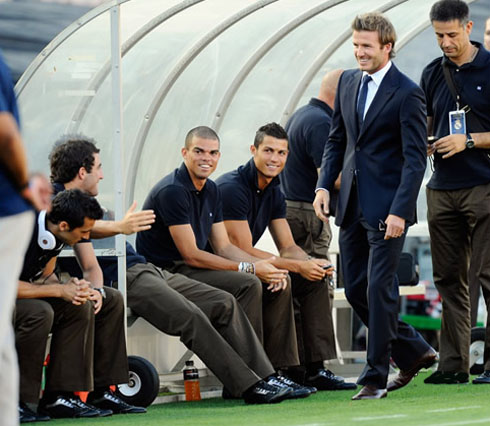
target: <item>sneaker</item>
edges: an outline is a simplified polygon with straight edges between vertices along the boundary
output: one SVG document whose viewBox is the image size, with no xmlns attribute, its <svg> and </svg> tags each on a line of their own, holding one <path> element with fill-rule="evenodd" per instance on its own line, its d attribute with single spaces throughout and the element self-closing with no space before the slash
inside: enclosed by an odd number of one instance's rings
<svg viewBox="0 0 490 426">
<path fill-rule="evenodd" d="M 22 423 L 26 423 L 44 421 L 49 421 L 50 417 L 46 415 L 42 415 L 35 412 L 27 406 L 27 404 L 21 401 L 20 400 L 18 408 L 19 416 L 19 422 Z"/>
<path fill-rule="evenodd" d="M 330 370 L 319 369 L 315 375 L 307 377 L 305 382 L 307 385 L 316 387 L 319 390 L 353 390 L 357 389 L 357 385 L 355 383 L 345 382 L 344 378 L 339 376 L 335 376 Z"/>
<path fill-rule="evenodd" d="M 490 370 L 485 370 L 482 374 L 474 379 L 473 379 L 472 383 L 475 384 L 490 384 Z"/>
<path fill-rule="evenodd" d="M 98 412 L 98 417 L 105 417 L 110 416 L 113 414 L 112 410 L 108 409 L 101 409 L 89 404 L 82 401 L 79 397 L 76 396 L 72 398 L 71 397 L 71 401 L 81 409 L 90 410 Z"/>
<path fill-rule="evenodd" d="M 291 388 L 287 387 L 278 387 L 271 385 L 261 379 L 260 381 L 245 391 L 242 397 L 246 404 L 252 404 L 278 403 L 286 399 L 290 392 L 291 392 Z"/>
<path fill-rule="evenodd" d="M 100 395 L 94 396 L 93 393 L 89 394 L 87 401 L 94 406 L 99 409 L 103 409 L 110 410 L 115 414 L 135 414 L 146 413 L 146 409 L 142 407 L 134 406 L 127 403 L 121 399 L 110 390 L 107 390 Z"/>
<path fill-rule="evenodd" d="M 286 387 L 284 388 L 289 388 L 292 390 L 286 398 L 289 399 L 304 398 L 310 396 L 312 392 L 304 386 L 298 384 L 285 376 L 279 375 L 271 375 L 266 382 L 269 384 L 281 388 Z"/>
<path fill-rule="evenodd" d="M 423 383 L 430 384 L 465 384 L 469 382 L 469 374 L 464 372 L 452 372 L 436 371 L 425 379 Z"/>
<path fill-rule="evenodd" d="M 96 410 L 93 410 L 89 408 L 82 408 L 76 403 L 75 398 L 71 398 L 63 396 L 59 396 L 52 402 L 48 403 L 42 399 L 41 400 L 37 411 L 41 414 L 50 416 L 52 418 L 85 418 L 98 417 L 100 413 Z"/>
</svg>

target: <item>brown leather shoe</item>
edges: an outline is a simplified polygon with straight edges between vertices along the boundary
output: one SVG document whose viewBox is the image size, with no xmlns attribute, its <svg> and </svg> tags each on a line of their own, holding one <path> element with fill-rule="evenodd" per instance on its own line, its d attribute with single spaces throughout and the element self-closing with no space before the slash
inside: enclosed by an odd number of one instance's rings
<svg viewBox="0 0 490 426">
<path fill-rule="evenodd" d="M 432 348 L 418 359 L 410 369 L 406 370 L 400 370 L 396 377 L 392 380 L 388 382 L 387 387 L 388 392 L 396 390 L 408 384 L 418 373 L 422 368 L 427 368 L 431 366 L 436 362 L 437 358 L 437 354 Z"/>
<path fill-rule="evenodd" d="M 387 396 L 387 390 L 385 389 L 380 389 L 374 386 L 370 385 L 366 385 L 364 386 L 363 386 L 359 393 L 358 393 L 351 398 L 352 400 L 375 399 L 379 399 L 383 398 Z"/>
</svg>

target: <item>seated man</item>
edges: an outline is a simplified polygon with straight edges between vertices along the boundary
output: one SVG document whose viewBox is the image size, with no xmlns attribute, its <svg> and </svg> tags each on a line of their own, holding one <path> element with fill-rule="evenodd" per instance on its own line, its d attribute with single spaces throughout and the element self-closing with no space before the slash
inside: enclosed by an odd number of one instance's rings
<svg viewBox="0 0 490 426">
<path fill-rule="evenodd" d="M 189 277 L 226 291 L 234 295 L 245 311 L 259 339 L 263 340 L 266 352 L 274 367 L 278 369 L 299 364 L 291 294 L 286 278 L 287 271 L 275 268 L 267 259 L 261 260 L 245 252 L 230 242 L 223 223 L 221 198 L 215 183 L 207 178 L 215 169 L 220 156 L 218 135 L 208 127 L 200 126 L 188 132 L 182 152 L 184 160 L 182 165 L 155 185 L 144 203 L 144 208 L 154 210 L 157 217 L 151 230 L 137 234 L 137 249 L 150 261 L 158 266 Z"/>
<path fill-rule="evenodd" d="M 253 157 L 250 161 L 236 170 L 220 176 L 216 182 L 220 190 L 223 203 L 223 220 L 231 242 L 252 256 L 265 259 L 270 258 L 272 254 L 254 247 L 268 226 L 280 255 L 271 262 L 278 268 L 287 269 L 291 275 L 293 297 L 299 302 L 300 320 L 296 325 L 297 329 L 301 326 L 306 366 L 306 383 L 322 390 L 336 390 L 355 389 L 357 385 L 345 381 L 324 368 L 323 361 L 329 358 L 332 351 L 328 341 L 334 341 L 332 323 L 330 319 L 330 303 L 328 275 L 333 271 L 332 265 L 327 265 L 327 260 L 310 258 L 294 241 L 286 216 L 286 200 L 280 189 L 279 174 L 284 168 L 288 154 L 288 143 L 287 134 L 281 126 L 275 123 L 270 123 L 260 128 L 257 132 L 251 150 Z"/>
<path fill-rule="evenodd" d="M 191 350 L 196 353 L 224 385 L 231 397 L 242 397 L 248 403 L 263 403 L 278 402 L 293 393 L 284 386 L 279 389 L 264 382 L 274 371 L 245 314 L 233 296 L 228 293 L 178 274 L 172 274 L 153 265 L 135 251 L 131 245 L 126 244 L 127 302 L 132 311 L 144 318 L 162 332 L 180 337 L 181 341 Z M 98 149 L 92 141 L 81 138 L 66 138 L 56 144 L 50 156 L 51 174 L 56 190 L 61 191 L 67 188 L 77 188 L 90 191 L 91 195 L 98 195 L 98 183 L 103 177 Z M 117 282 L 117 257 L 99 257 L 98 261 L 103 270 L 106 285 Z M 81 274 L 75 260 L 63 259 L 63 267 L 69 268 L 71 274 Z M 96 248 L 114 247 L 113 238 L 107 238 L 93 242 Z M 102 226 L 106 231 L 111 228 L 111 221 L 98 221 L 107 223 Z"/>
<path fill-rule="evenodd" d="M 20 375 L 20 412 L 27 417 L 46 420 L 50 417 L 92 417 L 109 415 L 120 412 L 146 412 L 143 408 L 130 406 L 121 401 L 110 391 L 109 386 L 116 383 L 128 383 L 128 372 L 123 315 L 123 300 L 119 292 L 109 288 L 104 291 L 101 281 L 95 282 L 73 278 L 66 283 L 61 283 L 54 273 L 57 256 L 65 245 L 73 246 L 81 239 L 88 236 L 96 220 L 102 218 L 102 211 L 96 200 L 78 190 L 71 190 L 58 195 L 53 199 L 51 212 L 42 211 L 37 214 L 36 225 L 25 258 L 19 281 L 18 298 L 16 305 L 15 329 Z M 40 395 L 43 364 L 49 332 L 52 332 L 49 363 L 46 372 L 46 382 L 44 394 L 38 409 L 40 417 L 29 408 L 26 403 L 36 404 Z M 90 404 L 86 404 L 73 394 L 74 391 L 92 391 L 89 396 Z M 86 276 L 95 275 L 79 257 Z"/>
</svg>

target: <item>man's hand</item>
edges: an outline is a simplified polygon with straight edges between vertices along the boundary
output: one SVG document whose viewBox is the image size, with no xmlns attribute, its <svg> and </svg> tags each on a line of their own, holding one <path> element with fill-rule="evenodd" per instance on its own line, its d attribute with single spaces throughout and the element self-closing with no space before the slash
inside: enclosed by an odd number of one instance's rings
<svg viewBox="0 0 490 426">
<path fill-rule="evenodd" d="M 402 236 L 405 230 L 405 219 L 395 215 L 390 214 L 385 220 L 386 228 L 384 239 L 387 240 L 393 238 L 398 238 Z"/>
<path fill-rule="evenodd" d="M 315 198 L 313 202 L 313 206 L 316 214 L 318 218 L 324 222 L 328 223 L 329 217 L 329 192 L 320 188 L 316 193 Z"/>
<path fill-rule="evenodd" d="M 150 229 L 152 224 L 155 222 L 155 215 L 153 210 L 143 210 L 135 213 L 136 206 L 137 204 L 135 200 L 128 210 L 125 215 L 123 219 L 120 221 L 121 233 L 128 235 L 138 232 L 144 231 Z"/>
<path fill-rule="evenodd" d="M 427 155 L 428 157 L 433 155 L 435 153 L 436 149 L 434 145 L 434 143 L 428 143 L 427 148 Z"/>
<path fill-rule="evenodd" d="M 100 292 L 97 291 L 92 288 L 90 288 L 90 293 L 89 300 L 93 301 L 94 303 L 94 313 L 97 314 L 100 310 L 102 306 L 103 302 L 103 298 Z"/>
<path fill-rule="evenodd" d="M 328 270 L 323 269 L 324 266 L 328 265 L 327 261 L 323 259 L 311 259 L 302 261 L 299 272 L 301 276 L 310 281 L 319 281 L 323 279 L 326 274 L 330 275 L 329 272 L 333 274 L 333 267 Z"/>
<path fill-rule="evenodd" d="M 444 154 L 442 157 L 443 159 L 448 158 L 454 155 L 459 152 L 463 151 L 466 147 L 466 143 L 467 137 L 465 134 L 454 134 L 452 135 L 448 135 L 438 140 L 433 144 L 435 150 L 439 153 Z"/>
<path fill-rule="evenodd" d="M 260 280 L 268 285 L 267 289 L 273 292 L 283 290 L 287 288 L 287 277 L 288 271 L 283 269 L 278 269 L 274 266 L 270 262 L 276 258 L 273 257 L 269 259 L 260 260 L 254 263 L 255 267 L 255 274 Z"/>
<path fill-rule="evenodd" d="M 80 280 L 76 278 L 71 278 L 70 280 L 60 286 L 61 288 L 61 296 L 65 301 L 70 302 L 75 305 L 81 305 L 85 303 L 89 300 L 90 294 L 90 287 L 88 282 L 84 280 Z"/>
<path fill-rule="evenodd" d="M 51 202 L 52 187 L 49 181 L 44 174 L 37 173 L 32 175 L 29 182 L 29 186 L 22 191 L 21 195 L 33 205 L 36 210 L 49 210 Z"/>
</svg>

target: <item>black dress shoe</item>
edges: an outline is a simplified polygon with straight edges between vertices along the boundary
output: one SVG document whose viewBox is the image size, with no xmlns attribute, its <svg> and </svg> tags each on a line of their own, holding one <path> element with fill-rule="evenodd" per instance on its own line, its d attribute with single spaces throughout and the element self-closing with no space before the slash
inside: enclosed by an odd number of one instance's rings
<svg viewBox="0 0 490 426">
<path fill-rule="evenodd" d="M 477 385 L 490 384 L 490 370 L 485 370 L 484 372 L 477 377 L 474 378 L 472 383 L 475 385 Z"/>
<path fill-rule="evenodd" d="M 282 401 L 288 397 L 292 390 L 288 387 L 277 387 L 269 384 L 262 380 L 254 385 L 248 389 L 243 393 L 242 397 L 247 404 L 255 404 L 278 403 Z"/>
<path fill-rule="evenodd" d="M 345 382 L 344 378 L 339 376 L 335 376 L 330 370 L 319 369 L 315 375 L 307 377 L 305 382 L 308 386 L 312 386 L 320 390 L 352 390 L 357 389 L 357 385 L 354 383 Z"/>
<path fill-rule="evenodd" d="M 392 380 L 388 382 L 387 387 L 388 392 L 396 390 L 408 384 L 419 372 L 423 368 L 428 368 L 434 364 L 437 359 L 437 354 L 432 348 L 428 351 L 417 360 L 410 369 L 404 370 L 400 370 L 396 377 Z"/>
<path fill-rule="evenodd" d="M 127 403 L 114 394 L 112 391 L 108 390 L 98 395 L 89 394 L 87 401 L 92 405 L 99 409 L 110 410 L 115 414 L 135 414 L 146 413 L 146 409 L 142 407 L 134 406 Z"/>
<path fill-rule="evenodd" d="M 48 402 L 42 399 L 39 404 L 38 411 L 41 414 L 48 415 L 52 418 L 90 418 L 99 416 L 98 410 L 94 410 L 87 407 L 85 408 L 80 407 L 74 397 L 58 396 L 54 401 Z"/>
<path fill-rule="evenodd" d="M 387 396 L 387 390 L 385 389 L 380 389 L 374 386 L 370 385 L 364 385 L 362 389 L 355 395 L 350 399 L 354 400 L 375 399 L 379 399 L 383 398 Z"/>
<path fill-rule="evenodd" d="M 423 383 L 430 384 L 465 384 L 469 382 L 469 374 L 464 372 L 452 372 L 436 371 L 430 376 L 425 379 Z"/>
<path fill-rule="evenodd" d="M 267 384 L 282 388 L 284 387 L 292 389 L 287 398 L 288 399 L 304 398 L 310 396 L 312 392 L 306 387 L 298 384 L 285 376 L 279 375 L 271 375 L 267 380 Z"/>
<path fill-rule="evenodd" d="M 113 414 L 112 410 L 108 409 L 104 409 L 98 408 L 90 404 L 83 402 L 80 398 L 75 396 L 70 400 L 80 408 L 89 411 L 94 411 L 98 412 L 98 417 L 105 417 L 110 416 Z"/>
<path fill-rule="evenodd" d="M 485 370 L 482 374 L 474 379 L 473 379 L 472 383 L 475 384 L 490 384 L 490 370 Z"/>
<path fill-rule="evenodd" d="M 48 416 L 39 414 L 30 409 L 23 401 L 19 402 L 18 410 L 19 414 L 19 422 L 22 423 L 26 423 L 44 421 L 49 421 L 50 417 Z"/>
</svg>

